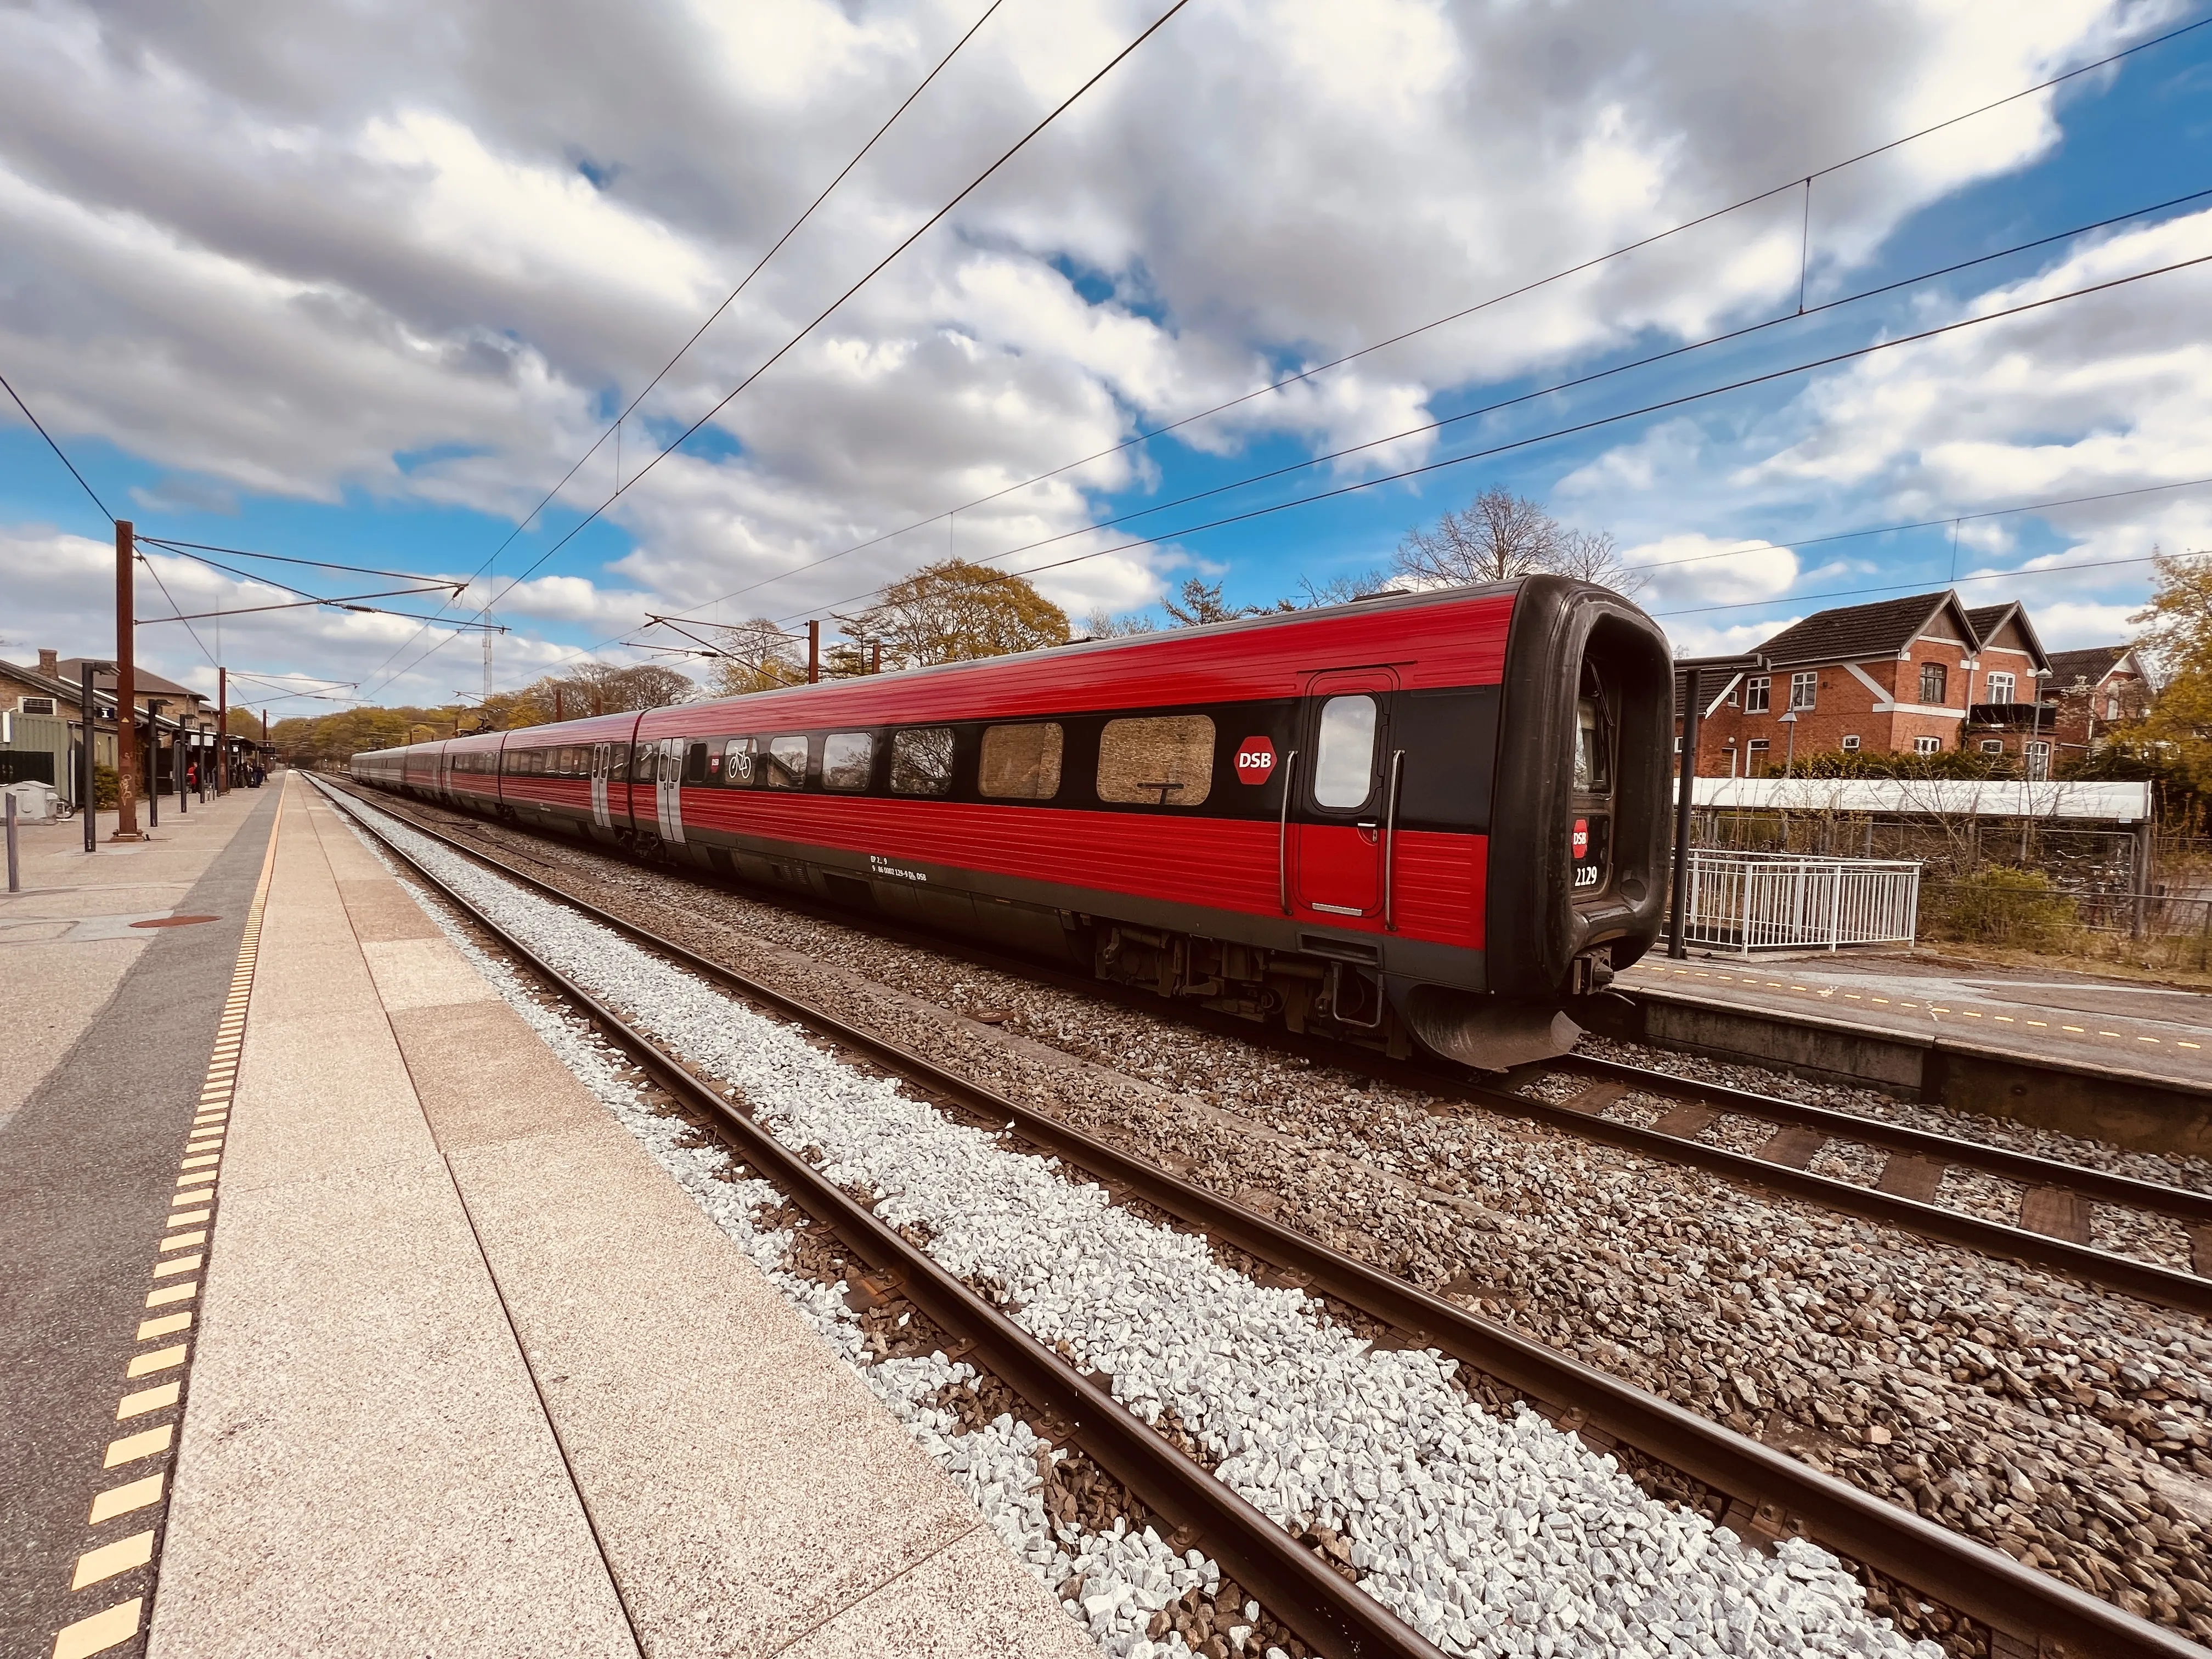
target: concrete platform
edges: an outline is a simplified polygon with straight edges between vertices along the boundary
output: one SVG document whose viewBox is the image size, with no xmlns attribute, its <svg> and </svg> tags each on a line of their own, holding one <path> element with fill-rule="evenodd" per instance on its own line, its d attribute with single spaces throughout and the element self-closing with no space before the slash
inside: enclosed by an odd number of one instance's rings
<svg viewBox="0 0 2212 1659">
<path fill-rule="evenodd" d="M 173 1206 L 183 1160 L 209 1157 L 200 1105 L 216 1060 L 276 803 L 276 790 L 234 793 L 179 818 L 167 800 L 155 840 L 118 848 L 105 840 L 114 815 L 101 814 L 100 850 L 84 854 L 81 823 L 19 829 L 24 891 L 0 896 L 0 988 L 10 1012 L 11 1060 L 0 1081 L 0 1654 L 54 1653 L 58 1631 L 106 1614 L 118 1654 L 139 1645 L 135 1632 L 150 1584 L 177 1413 L 173 1395 L 191 1319 L 193 1245 L 162 1242 L 196 1237 L 205 1227 L 173 1228 Z"/>
<path fill-rule="evenodd" d="M 276 1655 L 595 1656 L 1095 1654 L 1096 1648 L 867 1391 L 442 936 L 310 787 L 295 782 L 278 837 L 188 1382 L 189 1394 L 152 1611 L 150 1652 L 163 1659 Z"/>
<path fill-rule="evenodd" d="M 2212 995 L 2092 975 L 1990 968 L 1952 963 L 1926 955 L 1753 957 L 1693 955 L 1685 962 L 1648 957 L 1620 976 L 1624 989 L 1657 989 L 1778 1015 L 1842 1018 L 1879 1030 L 1967 1040 L 1982 1048 L 2039 1060 L 2118 1069 L 2195 1089 L 2212 1088 Z"/>
</svg>

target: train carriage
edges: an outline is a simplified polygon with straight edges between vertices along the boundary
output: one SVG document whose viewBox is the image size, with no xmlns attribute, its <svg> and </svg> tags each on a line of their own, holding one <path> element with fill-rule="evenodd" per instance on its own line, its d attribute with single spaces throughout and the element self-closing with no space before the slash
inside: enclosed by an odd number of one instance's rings
<svg viewBox="0 0 2212 1659">
<path fill-rule="evenodd" d="M 489 795 L 471 759 L 401 763 L 402 788 L 533 823 L 627 842 L 639 851 L 1076 964 L 1098 976 L 1286 1024 L 1496 1067 L 1561 1052 L 1577 1033 L 1563 1010 L 1649 948 L 1661 911 L 1671 680 L 1665 639 L 1644 615 L 1608 591 L 1547 576 L 1492 586 L 1413 594 L 520 731 L 424 748 L 495 755 Z M 390 758 L 362 756 L 357 779 L 391 787 Z"/>
</svg>

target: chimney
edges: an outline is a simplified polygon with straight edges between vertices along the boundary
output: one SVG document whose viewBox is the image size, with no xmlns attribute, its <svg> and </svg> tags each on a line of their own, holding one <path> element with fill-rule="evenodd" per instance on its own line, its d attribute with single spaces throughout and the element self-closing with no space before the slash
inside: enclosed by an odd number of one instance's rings
<svg viewBox="0 0 2212 1659">
<path fill-rule="evenodd" d="M 38 653 L 38 668 L 40 674 L 52 678 L 58 678 L 58 654 L 56 649 L 40 648 Z"/>
</svg>

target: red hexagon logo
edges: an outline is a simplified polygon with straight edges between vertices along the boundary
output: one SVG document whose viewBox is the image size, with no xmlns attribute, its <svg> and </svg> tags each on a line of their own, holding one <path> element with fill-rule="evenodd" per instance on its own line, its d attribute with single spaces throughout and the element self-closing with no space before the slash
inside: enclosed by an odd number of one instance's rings
<svg viewBox="0 0 2212 1659">
<path fill-rule="evenodd" d="M 1271 774 L 1276 762 L 1276 753 L 1271 740 L 1263 735 L 1245 738 L 1237 747 L 1235 760 L 1236 770 L 1240 781 L 1248 785 L 1256 785 L 1265 782 Z"/>
</svg>

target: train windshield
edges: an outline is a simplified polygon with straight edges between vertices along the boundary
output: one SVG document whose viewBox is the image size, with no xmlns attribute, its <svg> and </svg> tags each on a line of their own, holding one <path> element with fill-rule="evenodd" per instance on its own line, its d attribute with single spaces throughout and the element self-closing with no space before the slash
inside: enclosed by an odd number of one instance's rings
<svg viewBox="0 0 2212 1659">
<path fill-rule="evenodd" d="M 1573 787 L 1577 793 L 1602 794 L 1610 793 L 1610 745 L 1601 698 L 1587 695 L 1577 700 L 1576 743 L 1573 766 Z"/>
</svg>

